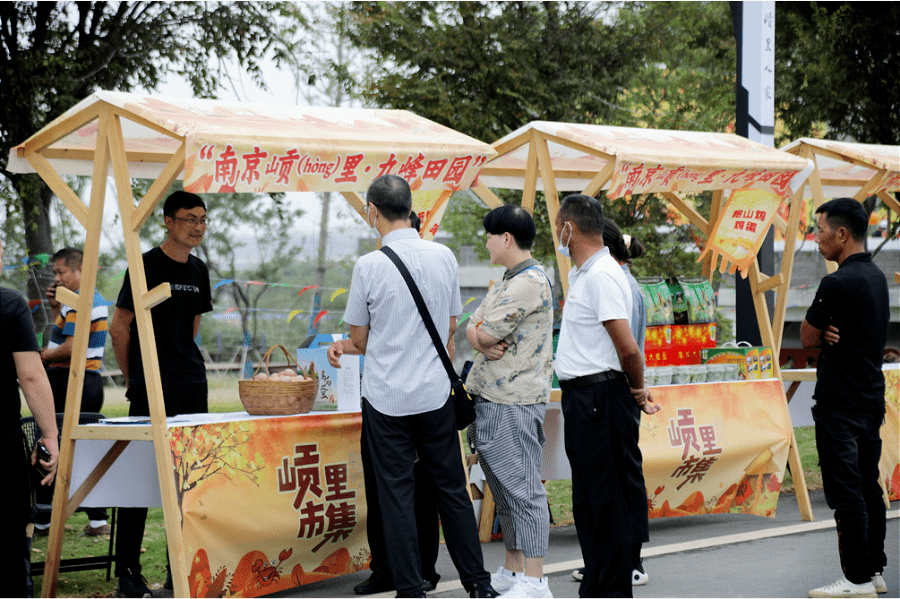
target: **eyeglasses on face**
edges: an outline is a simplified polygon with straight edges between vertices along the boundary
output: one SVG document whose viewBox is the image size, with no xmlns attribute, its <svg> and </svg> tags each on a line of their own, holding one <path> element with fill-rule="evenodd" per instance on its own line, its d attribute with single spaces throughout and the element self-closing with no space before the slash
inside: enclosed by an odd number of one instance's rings
<svg viewBox="0 0 900 599">
<path fill-rule="evenodd" d="M 209 225 L 210 221 L 205 217 L 198 219 L 194 217 L 189 217 L 189 218 L 173 216 L 172 218 L 186 222 L 193 227 L 199 225 L 205 226 Z"/>
</svg>

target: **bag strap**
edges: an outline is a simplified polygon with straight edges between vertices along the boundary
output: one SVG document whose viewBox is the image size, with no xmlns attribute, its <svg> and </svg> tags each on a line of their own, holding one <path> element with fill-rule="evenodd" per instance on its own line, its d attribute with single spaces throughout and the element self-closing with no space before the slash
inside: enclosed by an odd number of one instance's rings
<svg viewBox="0 0 900 599">
<path fill-rule="evenodd" d="M 445 346 L 442 342 L 422 296 L 414 280 L 405 265 L 396 253 L 386 245 L 379 249 L 394 263 L 405 281 L 410 291 L 424 323 L 431 337 L 438 354 L 454 388 L 463 384 L 453 367 Z"/>
</svg>

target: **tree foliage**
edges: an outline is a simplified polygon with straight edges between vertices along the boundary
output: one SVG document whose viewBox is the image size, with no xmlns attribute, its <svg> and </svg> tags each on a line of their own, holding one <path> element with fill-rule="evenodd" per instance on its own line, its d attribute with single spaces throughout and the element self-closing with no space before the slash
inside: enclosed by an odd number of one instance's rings
<svg viewBox="0 0 900 599">
<path fill-rule="evenodd" d="M 784 138 L 776 140 L 777 145 L 804 136 L 822 136 L 821 123 L 826 123 L 830 139 L 848 138 L 861 143 L 893 145 L 900 143 L 900 102 L 896 89 L 897 75 L 900 71 L 900 4 L 893 2 L 866 3 L 860 2 L 780 2 L 776 8 L 776 114 L 785 124 Z"/>
<path fill-rule="evenodd" d="M 294 28 L 302 17 L 294 4 L 273 2 L 3 2 L 0 7 L 0 133 L 0 197 L 7 202 L 7 217 L 22 221 L 28 254 L 52 253 L 50 214 L 53 195 L 37 176 L 13 174 L 5 169 L 10 148 L 24 141 L 70 107 L 98 89 L 126 91 L 137 87 L 153 90 L 171 73 L 186 79 L 197 97 L 210 97 L 217 91 L 223 73 L 220 69 L 223 59 L 235 60 L 262 86 L 260 62 L 271 57 L 278 64 L 294 58 L 289 47 L 281 43 L 280 28 L 289 20 Z M 30 297 L 39 297 L 42 290 L 29 289 Z"/>
<path fill-rule="evenodd" d="M 721 3 L 530 3 L 526 2 L 424 3 L 358 3 L 353 4 L 349 36 L 385 65 L 361 86 L 362 97 L 383 107 L 404 108 L 489 142 L 534 120 L 718 131 L 725 130 L 734 120 L 735 43 L 728 6 Z M 605 202 L 610 215 L 624 230 L 637 236 L 648 248 L 647 271 L 671 276 L 699 272 L 694 255 L 682 247 L 693 227 L 674 223 L 665 201 L 652 195 Z M 480 222 L 487 210 L 478 200 L 470 198 L 452 201 L 442 226 L 454 235 L 450 245 L 474 245 L 478 256 L 485 257 Z M 540 261 L 553 262 L 555 255 L 545 203 L 538 199 L 534 215 L 539 232 L 533 253 Z M 504 202 L 518 202 L 518 193 L 501 191 L 500 196 Z"/>
<path fill-rule="evenodd" d="M 353 42 L 371 51 L 377 68 L 362 86 L 362 96 L 376 105 L 408 110 L 489 143 L 533 120 L 606 123 L 617 118 L 613 102 L 635 66 L 642 40 L 626 26 L 617 26 L 611 2 L 515 2 L 354 2 L 347 32 Z"/>
<path fill-rule="evenodd" d="M 648 128 L 721 132 L 732 126 L 735 118 L 735 80 L 736 46 L 728 4 L 723 2 L 651 2 L 647 3 L 629 3 L 622 7 L 620 17 L 630 30 L 642 32 L 641 66 L 635 71 L 618 99 L 628 125 Z"/>
</svg>

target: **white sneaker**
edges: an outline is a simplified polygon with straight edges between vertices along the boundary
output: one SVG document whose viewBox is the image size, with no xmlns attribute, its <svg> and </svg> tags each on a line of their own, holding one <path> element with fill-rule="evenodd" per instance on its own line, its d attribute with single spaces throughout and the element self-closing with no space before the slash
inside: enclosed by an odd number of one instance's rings
<svg viewBox="0 0 900 599">
<path fill-rule="evenodd" d="M 876 572 L 872 579 L 871 579 L 876 592 L 876 593 L 881 594 L 887 593 L 887 587 L 886 582 L 883 577 L 883 572 Z"/>
<path fill-rule="evenodd" d="M 520 575 L 517 579 L 516 583 L 507 591 L 498 596 L 501 598 L 552 598 L 553 596 L 549 588 L 548 582 L 548 578 L 544 577 L 535 582 L 536 579 L 530 578 Z"/>
<path fill-rule="evenodd" d="M 643 571 L 641 566 L 641 569 L 634 569 L 632 573 L 632 586 L 642 586 L 647 584 L 649 577 L 647 573 Z"/>
<path fill-rule="evenodd" d="M 522 573 L 515 573 L 507 570 L 501 566 L 491 578 L 491 585 L 498 594 L 502 594 L 513 588 L 523 575 Z"/>
<path fill-rule="evenodd" d="M 845 577 L 841 577 L 840 579 L 828 585 L 809 591 L 808 595 L 812 598 L 853 597 L 863 597 L 876 598 L 877 594 L 873 582 L 868 582 L 860 584 L 855 584 L 851 582 Z"/>
</svg>

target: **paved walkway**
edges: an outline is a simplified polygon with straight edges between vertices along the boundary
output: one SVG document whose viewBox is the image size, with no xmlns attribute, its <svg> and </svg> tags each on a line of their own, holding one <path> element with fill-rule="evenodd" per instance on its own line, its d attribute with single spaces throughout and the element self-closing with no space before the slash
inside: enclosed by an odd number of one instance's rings
<svg viewBox="0 0 900 599">
<path fill-rule="evenodd" d="M 833 581 L 841 575 L 832 511 L 827 507 L 822 491 L 811 493 L 815 522 L 801 521 L 796 498 L 792 495 L 781 495 L 776 518 L 723 514 L 650 520 L 651 542 L 644 546 L 645 568 L 650 578 L 646 586 L 633 588 L 636 597 L 806 597 L 809 590 Z M 546 561 L 545 572 L 550 578 L 550 588 L 556 597 L 577 597 L 578 585 L 570 576 L 571 571 L 583 565 L 574 526 L 551 528 L 550 553 Z M 353 587 L 366 579 L 370 572 L 364 571 L 279 593 L 276 597 L 354 597 Z M 889 511 L 886 547 L 889 563 L 885 576 L 889 591 L 880 597 L 900 597 L 898 566 L 900 527 L 900 504 L 895 501 Z M 443 578 L 438 587 L 428 597 L 467 597 L 443 544 L 437 569 Z M 483 545 L 486 568 L 491 571 L 502 565 L 505 553 L 502 540 Z M 369 597 L 394 597 L 393 592 Z"/>
</svg>

